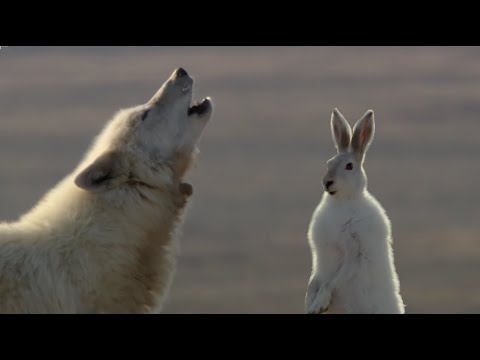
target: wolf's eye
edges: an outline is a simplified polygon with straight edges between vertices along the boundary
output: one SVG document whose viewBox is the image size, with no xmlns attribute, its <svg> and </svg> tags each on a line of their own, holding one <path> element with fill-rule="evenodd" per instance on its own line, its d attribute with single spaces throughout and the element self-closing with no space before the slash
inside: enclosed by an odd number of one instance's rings
<svg viewBox="0 0 480 360">
<path fill-rule="evenodd" d="M 345 168 L 345 169 L 350 170 L 354 169 L 353 168 L 353 164 L 352 163 L 348 163 Z"/>
<path fill-rule="evenodd" d="M 148 110 L 144 112 L 141 116 L 141 120 L 144 121 L 148 114 L 150 110 Z"/>
</svg>

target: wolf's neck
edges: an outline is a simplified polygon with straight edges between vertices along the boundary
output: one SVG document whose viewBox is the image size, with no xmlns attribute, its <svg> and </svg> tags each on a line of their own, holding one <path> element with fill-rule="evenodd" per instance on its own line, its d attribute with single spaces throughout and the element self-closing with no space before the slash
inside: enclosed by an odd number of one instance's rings
<svg viewBox="0 0 480 360">
<path fill-rule="evenodd" d="M 133 199 L 126 197 L 129 203 L 115 202 L 115 198 L 108 201 L 104 198 L 77 188 L 71 178 L 66 178 L 40 201 L 32 210 L 20 219 L 19 223 L 27 224 L 31 227 L 36 227 L 39 233 L 43 233 L 46 240 L 58 238 L 60 242 L 70 238 L 75 239 L 83 238 L 86 242 L 90 239 L 101 242 L 103 238 L 119 242 L 123 239 L 127 242 L 131 239 L 156 233 L 167 243 L 180 220 L 186 203 L 179 200 L 178 196 L 167 191 L 157 191 L 151 190 L 148 197 L 142 196 Z M 102 236 L 103 232 L 111 236 Z M 59 230 L 63 234 L 56 234 Z"/>
</svg>

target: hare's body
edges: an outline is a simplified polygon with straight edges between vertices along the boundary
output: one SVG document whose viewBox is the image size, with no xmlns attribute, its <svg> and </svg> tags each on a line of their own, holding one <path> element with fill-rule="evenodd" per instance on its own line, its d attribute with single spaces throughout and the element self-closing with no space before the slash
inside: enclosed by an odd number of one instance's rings
<svg viewBox="0 0 480 360">
<path fill-rule="evenodd" d="M 327 313 L 403 313 L 403 304 L 399 292 L 399 282 L 393 264 L 390 224 L 382 206 L 366 191 L 354 199 L 338 201 L 326 193 L 315 211 L 309 230 L 309 241 L 315 258 L 313 276 L 313 281 L 328 287 L 327 283 L 337 275 L 335 288 L 331 290 L 331 300 Z"/>
<path fill-rule="evenodd" d="M 340 114 L 334 113 L 332 120 L 332 131 L 339 150 L 338 155 L 329 161 L 329 170 L 324 180 L 325 192 L 320 203 L 313 214 L 308 234 L 313 260 L 313 268 L 306 296 L 306 312 L 314 313 L 404 313 L 404 307 L 400 292 L 400 287 L 394 264 L 390 221 L 381 205 L 366 189 L 367 179 L 362 165 L 365 153 L 373 137 L 374 129 L 373 112 L 367 113 L 359 122 L 359 127 L 355 127 L 352 141 L 349 126 Z"/>
</svg>

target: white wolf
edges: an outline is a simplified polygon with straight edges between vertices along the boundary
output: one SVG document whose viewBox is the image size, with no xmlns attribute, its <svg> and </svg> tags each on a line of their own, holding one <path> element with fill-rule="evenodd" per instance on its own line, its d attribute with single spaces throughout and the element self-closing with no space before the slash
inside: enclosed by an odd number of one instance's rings
<svg viewBox="0 0 480 360">
<path fill-rule="evenodd" d="M 404 313 L 404 305 L 400 293 L 400 287 L 394 264 L 390 222 L 383 208 L 367 190 L 367 178 L 363 166 L 365 154 L 373 138 L 375 129 L 374 113 L 370 110 L 357 122 L 352 131 L 348 123 L 338 110 L 334 109 L 331 121 L 331 132 L 337 148 L 338 154 L 328 161 L 328 171 L 323 180 L 325 192 L 320 203 L 314 212 L 310 225 L 308 235 L 313 261 L 313 269 L 309 282 L 305 301 L 306 313 Z"/>
<path fill-rule="evenodd" d="M 193 87 L 193 80 L 184 69 L 178 68 L 148 103 L 119 111 L 100 134 L 80 165 L 43 198 L 37 206 L 14 223 L 0 223 L 0 313 L 135 313 L 158 312 L 167 293 L 175 267 L 175 233 L 192 190 L 191 185 L 181 182 L 197 151 L 197 143 L 213 111 L 213 104 L 209 98 L 191 106 Z"/>
</svg>

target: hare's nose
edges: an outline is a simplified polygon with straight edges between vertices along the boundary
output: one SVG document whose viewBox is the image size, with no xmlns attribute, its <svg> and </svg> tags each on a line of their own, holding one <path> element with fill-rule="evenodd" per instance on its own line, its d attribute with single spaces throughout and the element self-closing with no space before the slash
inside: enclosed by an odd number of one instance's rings
<svg viewBox="0 0 480 360">
<path fill-rule="evenodd" d="M 325 188 L 328 190 L 331 185 L 333 185 L 334 182 L 330 180 L 328 182 L 327 180 L 324 184 Z"/>
</svg>

